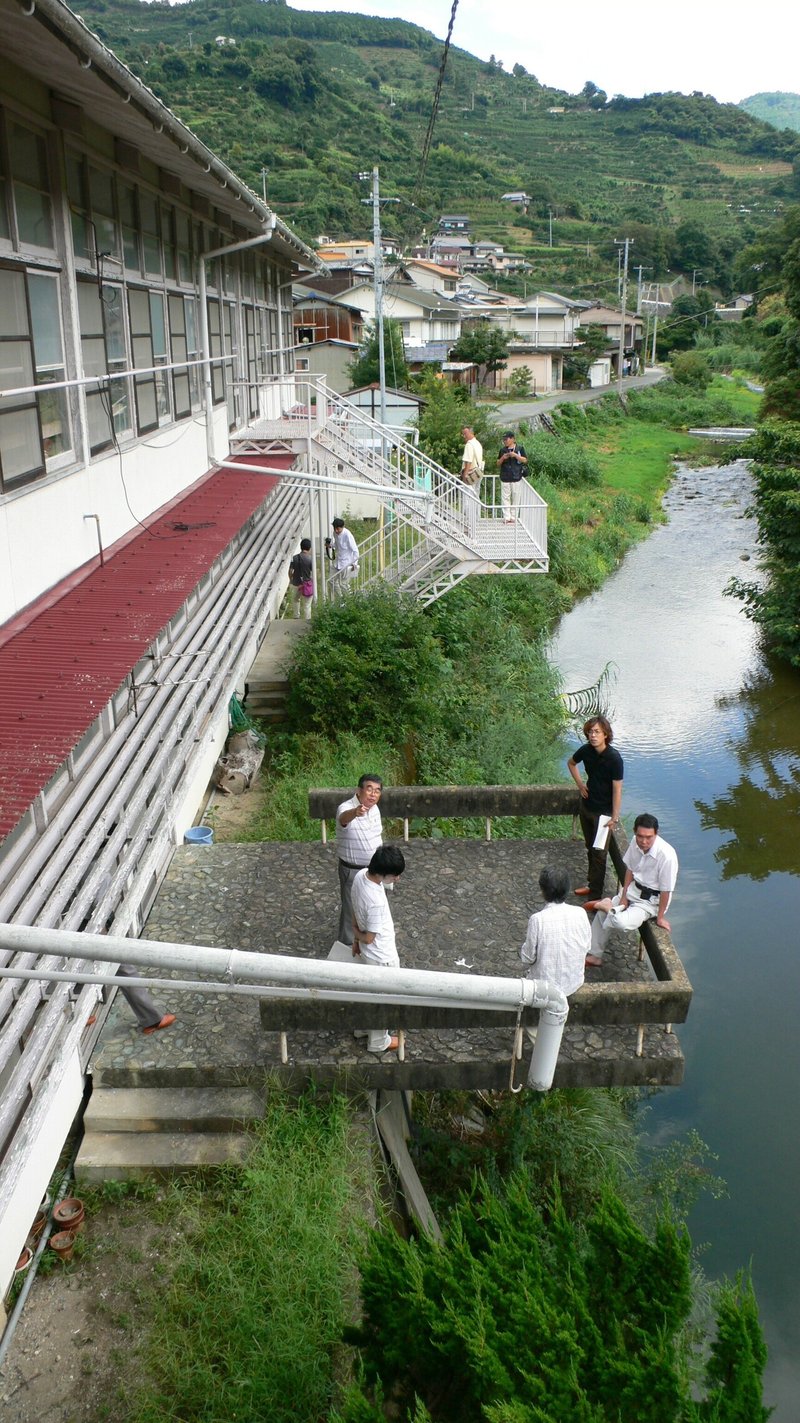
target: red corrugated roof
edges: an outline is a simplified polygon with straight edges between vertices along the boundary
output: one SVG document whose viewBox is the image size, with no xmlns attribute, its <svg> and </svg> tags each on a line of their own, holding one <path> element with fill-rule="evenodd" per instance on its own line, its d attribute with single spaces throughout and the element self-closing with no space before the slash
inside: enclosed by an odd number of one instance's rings
<svg viewBox="0 0 800 1423">
<path fill-rule="evenodd" d="M 186 496 L 150 517 L 147 525 L 76 583 L 74 574 L 1 631 L 12 632 L 0 649 L 0 838 L 15 826 L 159 632 L 167 624 L 208 569 L 278 482 L 277 477 L 227 469 L 212 473 Z M 290 467 L 295 456 L 271 454 L 266 458 L 247 456 L 247 462 Z"/>
</svg>

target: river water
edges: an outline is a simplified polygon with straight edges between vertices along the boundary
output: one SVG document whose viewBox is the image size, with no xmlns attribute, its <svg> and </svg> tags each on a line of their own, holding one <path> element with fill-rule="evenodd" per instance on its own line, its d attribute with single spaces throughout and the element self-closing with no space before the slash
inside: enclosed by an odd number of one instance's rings
<svg viewBox="0 0 800 1423">
<path fill-rule="evenodd" d="M 568 691 L 591 685 L 611 660 L 617 668 L 610 698 L 616 743 L 626 760 L 623 814 L 629 834 L 636 812 L 655 812 L 682 865 L 669 916 L 674 940 L 695 989 L 688 1020 L 678 1031 L 686 1060 L 685 1085 L 659 1093 L 644 1120 L 650 1135 L 663 1143 L 694 1126 L 719 1158 L 716 1169 L 728 1184 L 728 1198 L 701 1200 L 689 1222 L 707 1274 L 715 1278 L 751 1264 L 769 1353 L 764 1398 L 776 1406 L 775 1423 L 796 1423 L 800 1416 L 800 1105 L 800 893 L 800 675 L 766 659 L 739 603 L 722 594 L 730 576 L 756 576 L 755 525 L 745 514 L 750 488 L 747 468 L 740 463 L 704 471 L 679 468 L 664 504 L 670 521 L 635 548 L 604 587 L 562 619 L 551 649 Z"/>
</svg>

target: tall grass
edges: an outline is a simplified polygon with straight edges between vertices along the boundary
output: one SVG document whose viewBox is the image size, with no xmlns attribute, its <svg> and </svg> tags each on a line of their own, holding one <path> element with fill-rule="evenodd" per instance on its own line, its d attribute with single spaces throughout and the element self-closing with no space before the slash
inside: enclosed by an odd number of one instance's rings
<svg viewBox="0 0 800 1423">
<path fill-rule="evenodd" d="M 349 1355 L 341 1344 L 342 1329 L 356 1310 L 357 1282 L 353 1264 L 374 1191 L 370 1152 L 365 1141 L 354 1133 L 346 1103 L 340 1100 L 320 1104 L 309 1096 L 295 1104 L 273 1100 L 246 1167 L 222 1172 L 203 1197 L 196 1186 L 187 1189 L 173 1225 L 173 1252 L 169 1282 L 154 1301 L 154 1317 L 149 1349 L 152 1383 L 126 1416 L 126 1423 L 256 1423 L 318 1423 L 327 1413 L 349 1369 Z"/>
</svg>

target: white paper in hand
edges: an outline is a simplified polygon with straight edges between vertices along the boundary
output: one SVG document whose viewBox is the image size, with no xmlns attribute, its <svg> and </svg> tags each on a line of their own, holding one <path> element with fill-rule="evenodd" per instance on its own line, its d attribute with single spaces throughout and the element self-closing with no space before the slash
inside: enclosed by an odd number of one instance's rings
<svg viewBox="0 0 800 1423">
<path fill-rule="evenodd" d="M 593 844 L 594 849 L 606 850 L 610 833 L 609 829 L 611 817 L 607 815 L 600 815 L 597 830 Z"/>
</svg>

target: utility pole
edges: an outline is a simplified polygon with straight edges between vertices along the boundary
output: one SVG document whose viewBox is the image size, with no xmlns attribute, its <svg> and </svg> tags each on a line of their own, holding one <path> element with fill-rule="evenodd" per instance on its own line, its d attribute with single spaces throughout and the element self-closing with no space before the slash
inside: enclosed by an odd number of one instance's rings
<svg viewBox="0 0 800 1423">
<path fill-rule="evenodd" d="M 375 316 L 378 341 L 379 375 L 381 424 L 386 425 L 386 386 L 384 334 L 382 256 L 381 248 L 379 169 L 376 165 L 371 172 L 363 172 L 358 175 L 361 180 L 372 179 L 373 234 L 374 257 L 373 261 Z"/>
<path fill-rule="evenodd" d="M 658 320 L 660 293 L 660 284 L 656 283 L 656 299 L 654 320 L 652 338 L 652 348 L 651 365 L 655 367 L 656 361 L 656 341 Z"/>
<path fill-rule="evenodd" d="M 269 169 L 262 166 L 261 170 L 262 188 L 263 201 L 266 205 L 267 199 L 267 178 L 269 173 Z"/>
<path fill-rule="evenodd" d="M 636 306 L 637 315 L 641 313 L 642 291 L 642 271 L 652 269 L 642 264 L 637 264 L 633 269 L 638 273 L 637 282 L 637 308 Z"/>
<path fill-rule="evenodd" d="M 621 301 L 622 275 L 622 251 L 619 247 L 617 252 L 618 262 L 617 293 L 617 298 L 618 302 Z M 615 238 L 615 246 L 617 242 Z"/>
<path fill-rule="evenodd" d="M 692 295 L 694 296 L 696 293 L 696 277 L 701 274 L 701 269 L 693 269 L 692 276 Z"/>
<path fill-rule="evenodd" d="M 625 327 L 627 295 L 629 247 L 633 245 L 633 240 L 627 237 L 621 240 L 615 240 L 618 246 L 624 250 L 624 258 L 622 264 L 622 305 L 620 335 L 618 355 L 618 394 L 622 395 L 622 386 L 625 339 Z"/>
<path fill-rule="evenodd" d="M 553 216 L 552 209 L 548 207 L 549 221 L 549 245 L 551 249 L 553 245 Z"/>
</svg>

